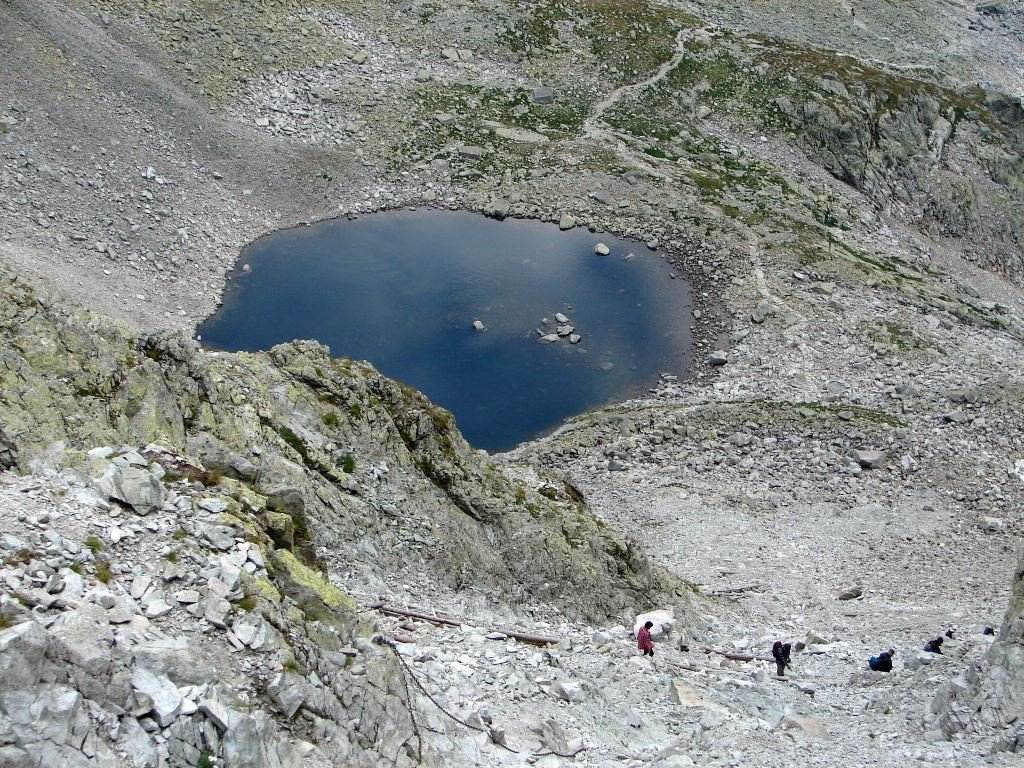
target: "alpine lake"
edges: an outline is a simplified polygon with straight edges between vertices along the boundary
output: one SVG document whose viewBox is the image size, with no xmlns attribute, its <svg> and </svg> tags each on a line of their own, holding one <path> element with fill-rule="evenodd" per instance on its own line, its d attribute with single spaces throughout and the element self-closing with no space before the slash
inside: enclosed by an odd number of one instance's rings
<svg viewBox="0 0 1024 768">
<path fill-rule="evenodd" d="M 670 264 L 644 244 L 578 228 L 561 231 L 557 224 L 515 219 L 498 220 L 468 212 L 419 209 L 375 213 L 352 219 L 337 219 L 275 232 L 247 246 L 229 280 L 221 307 L 197 331 L 206 347 L 230 351 L 259 351 L 295 339 L 314 339 L 329 346 L 332 355 L 368 360 L 382 373 L 418 389 L 454 414 L 458 427 L 472 444 L 496 453 L 548 432 L 575 415 L 644 393 L 663 372 L 683 376 L 693 360 L 691 288 L 684 279 L 672 279 Z"/>
</svg>

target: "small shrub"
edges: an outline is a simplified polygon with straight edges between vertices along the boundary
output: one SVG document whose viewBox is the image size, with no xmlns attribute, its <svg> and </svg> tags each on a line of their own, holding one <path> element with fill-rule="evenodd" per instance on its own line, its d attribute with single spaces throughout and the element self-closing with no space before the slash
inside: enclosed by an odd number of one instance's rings
<svg viewBox="0 0 1024 768">
<path fill-rule="evenodd" d="M 354 403 L 350 406 L 349 411 L 353 418 L 359 419 L 362 415 L 362 411 L 361 407 L 359 403 Z"/>
<path fill-rule="evenodd" d="M 251 595 L 246 595 L 237 602 L 238 606 L 247 612 L 252 612 L 256 607 L 256 601 Z"/>
<path fill-rule="evenodd" d="M 303 461 L 307 461 L 309 457 L 306 445 L 296 433 L 286 426 L 282 426 L 276 431 L 283 441 L 299 454 Z"/>
<path fill-rule="evenodd" d="M 0 631 L 11 627 L 12 625 L 11 621 L 4 615 L 0 614 Z"/>
<path fill-rule="evenodd" d="M 81 563 L 77 561 L 73 561 L 69 567 L 70 571 L 82 576 L 83 570 Z"/>
<path fill-rule="evenodd" d="M 217 469 L 213 469 L 207 471 L 201 481 L 205 486 L 212 487 L 220 484 L 223 479 L 223 473 Z"/>
<path fill-rule="evenodd" d="M 521 486 L 516 488 L 515 495 L 515 499 L 517 504 L 522 505 L 525 503 L 526 497 L 526 493 L 525 489 Z"/>
<path fill-rule="evenodd" d="M 89 535 L 83 544 L 94 554 L 103 549 L 103 543 L 99 538 L 94 535 Z"/>
<path fill-rule="evenodd" d="M 188 535 L 187 530 L 183 528 L 179 528 L 172 533 L 172 539 L 176 541 L 181 541 L 185 539 Z"/>
<path fill-rule="evenodd" d="M 341 469 L 347 474 L 351 474 L 355 468 L 355 458 L 350 454 L 346 454 L 341 457 L 340 464 Z"/>
<path fill-rule="evenodd" d="M 179 557 L 179 549 L 173 549 L 166 553 L 165 558 L 167 561 L 173 564 L 177 564 Z"/>
<path fill-rule="evenodd" d="M 330 411 L 322 415 L 322 420 L 325 425 L 332 428 L 335 428 L 339 426 L 340 420 L 336 412 Z"/>
<path fill-rule="evenodd" d="M 433 419 L 439 430 L 446 431 L 450 429 L 452 425 L 452 418 L 451 413 L 442 409 L 435 409 L 432 414 Z"/>
<path fill-rule="evenodd" d="M 113 578 L 113 574 L 109 561 L 100 559 L 96 561 L 95 567 L 96 577 L 99 581 L 105 584 L 109 583 Z"/>
<path fill-rule="evenodd" d="M 196 768 L 215 768 L 215 764 L 212 760 L 212 753 L 207 750 L 203 750 L 200 754 L 196 764 Z"/>
</svg>

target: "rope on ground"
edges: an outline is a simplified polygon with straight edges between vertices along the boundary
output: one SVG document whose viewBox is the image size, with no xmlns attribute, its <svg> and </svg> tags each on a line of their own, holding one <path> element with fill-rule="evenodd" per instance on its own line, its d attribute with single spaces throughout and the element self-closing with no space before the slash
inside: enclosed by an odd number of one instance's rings
<svg viewBox="0 0 1024 768">
<path fill-rule="evenodd" d="M 446 716 L 457 723 L 471 730 L 487 734 L 492 743 L 513 754 L 522 754 L 498 740 L 497 732 L 492 729 L 474 725 L 450 712 L 427 691 L 414 672 L 400 653 L 392 640 L 382 635 L 375 636 L 375 642 L 390 649 L 404 671 L 403 680 L 408 700 L 412 703 L 406 677 L 411 679 L 418 690 Z M 557 750 L 550 750 L 542 752 L 531 753 L 534 758 L 552 755 L 571 759 L 587 748 L 582 747 L 572 753 L 564 753 Z M 410 709 L 414 731 L 418 741 L 418 761 L 422 762 L 422 742 L 414 715 Z"/>
</svg>

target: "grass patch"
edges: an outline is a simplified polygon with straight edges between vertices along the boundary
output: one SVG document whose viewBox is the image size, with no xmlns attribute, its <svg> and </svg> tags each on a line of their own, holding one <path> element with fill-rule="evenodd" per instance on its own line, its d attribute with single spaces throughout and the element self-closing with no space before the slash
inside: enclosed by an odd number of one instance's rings
<svg viewBox="0 0 1024 768">
<path fill-rule="evenodd" d="M 355 458 L 350 454 L 345 454 L 341 457 L 339 467 L 347 474 L 352 474 L 355 468 Z"/>
<path fill-rule="evenodd" d="M 696 18 L 681 11 L 645 0 L 520 0 L 510 3 L 515 13 L 510 25 L 499 34 L 499 39 L 509 50 L 529 56 L 549 56 L 559 47 L 563 32 L 567 35 L 573 34 L 589 42 L 590 49 L 609 79 L 618 84 L 636 82 L 651 74 L 674 54 L 676 33 L 681 29 L 699 23 Z"/>
<path fill-rule="evenodd" d="M 98 559 L 95 564 L 95 571 L 96 577 L 101 583 L 108 584 L 113 578 L 113 573 L 109 561 L 102 559 Z"/>
<path fill-rule="evenodd" d="M 321 418 L 323 423 L 330 428 L 337 428 L 340 423 L 340 419 L 337 413 L 333 411 L 330 411 L 323 414 Z"/>
<path fill-rule="evenodd" d="M 279 437 L 290 447 L 298 453 L 306 464 L 309 460 L 309 453 L 306 445 L 296 433 L 286 426 L 279 426 L 276 430 Z"/>
<path fill-rule="evenodd" d="M 256 600 L 251 596 L 245 594 L 236 604 L 245 611 L 250 613 L 256 609 Z"/>
<path fill-rule="evenodd" d="M 104 545 L 102 541 L 96 535 L 90 535 L 85 539 L 84 546 L 87 548 L 94 554 L 103 549 Z"/>
<path fill-rule="evenodd" d="M 443 156 L 458 144 L 478 144 L 490 140 L 500 147 L 521 154 L 536 152 L 537 148 L 493 136 L 485 138 L 492 130 L 490 123 L 542 133 L 553 139 L 580 134 L 593 94 L 571 85 L 561 89 L 555 104 L 543 105 L 533 103 L 531 90 L 522 87 L 502 88 L 450 83 L 431 82 L 417 85 L 406 94 L 405 103 L 409 118 L 400 140 L 391 148 L 397 156 L 391 163 L 397 170 L 403 157 L 417 159 Z M 486 171 L 490 158 L 486 157 L 472 167 Z M 453 120 L 444 123 L 437 119 L 440 114 L 452 114 Z"/>
<path fill-rule="evenodd" d="M 178 562 L 179 558 L 180 550 L 175 548 L 167 552 L 164 556 L 165 560 L 170 563 L 175 564 Z"/>
</svg>

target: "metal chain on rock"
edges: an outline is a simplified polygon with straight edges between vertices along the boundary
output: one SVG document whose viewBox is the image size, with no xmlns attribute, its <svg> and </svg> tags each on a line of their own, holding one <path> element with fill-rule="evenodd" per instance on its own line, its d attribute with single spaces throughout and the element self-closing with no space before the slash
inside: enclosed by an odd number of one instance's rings
<svg viewBox="0 0 1024 768">
<path fill-rule="evenodd" d="M 380 634 L 373 639 L 376 643 L 390 648 L 408 678 L 412 680 L 417 689 L 447 717 L 468 729 L 487 734 L 495 745 L 513 754 L 520 754 L 520 752 L 498 741 L 494 730 L 474 725 L 450 712 L 427 691 L 414 672 L 399 652 L 394 642 Z M 583 747 L 571 753 L 565 753 L 555 750 L 550 750 L 543 752 L 532 753 L 532 757 L 540 757 L 552 755 L 567 758 L 572 758 L 587 748 Z M 415 719 L 410 709 L 415 734 L 419 742 L 420 760 L 422 760 L 422 743 Z M 409 690 L 406 682 L 406 692 L 410 702 Z"/>
</svg>

